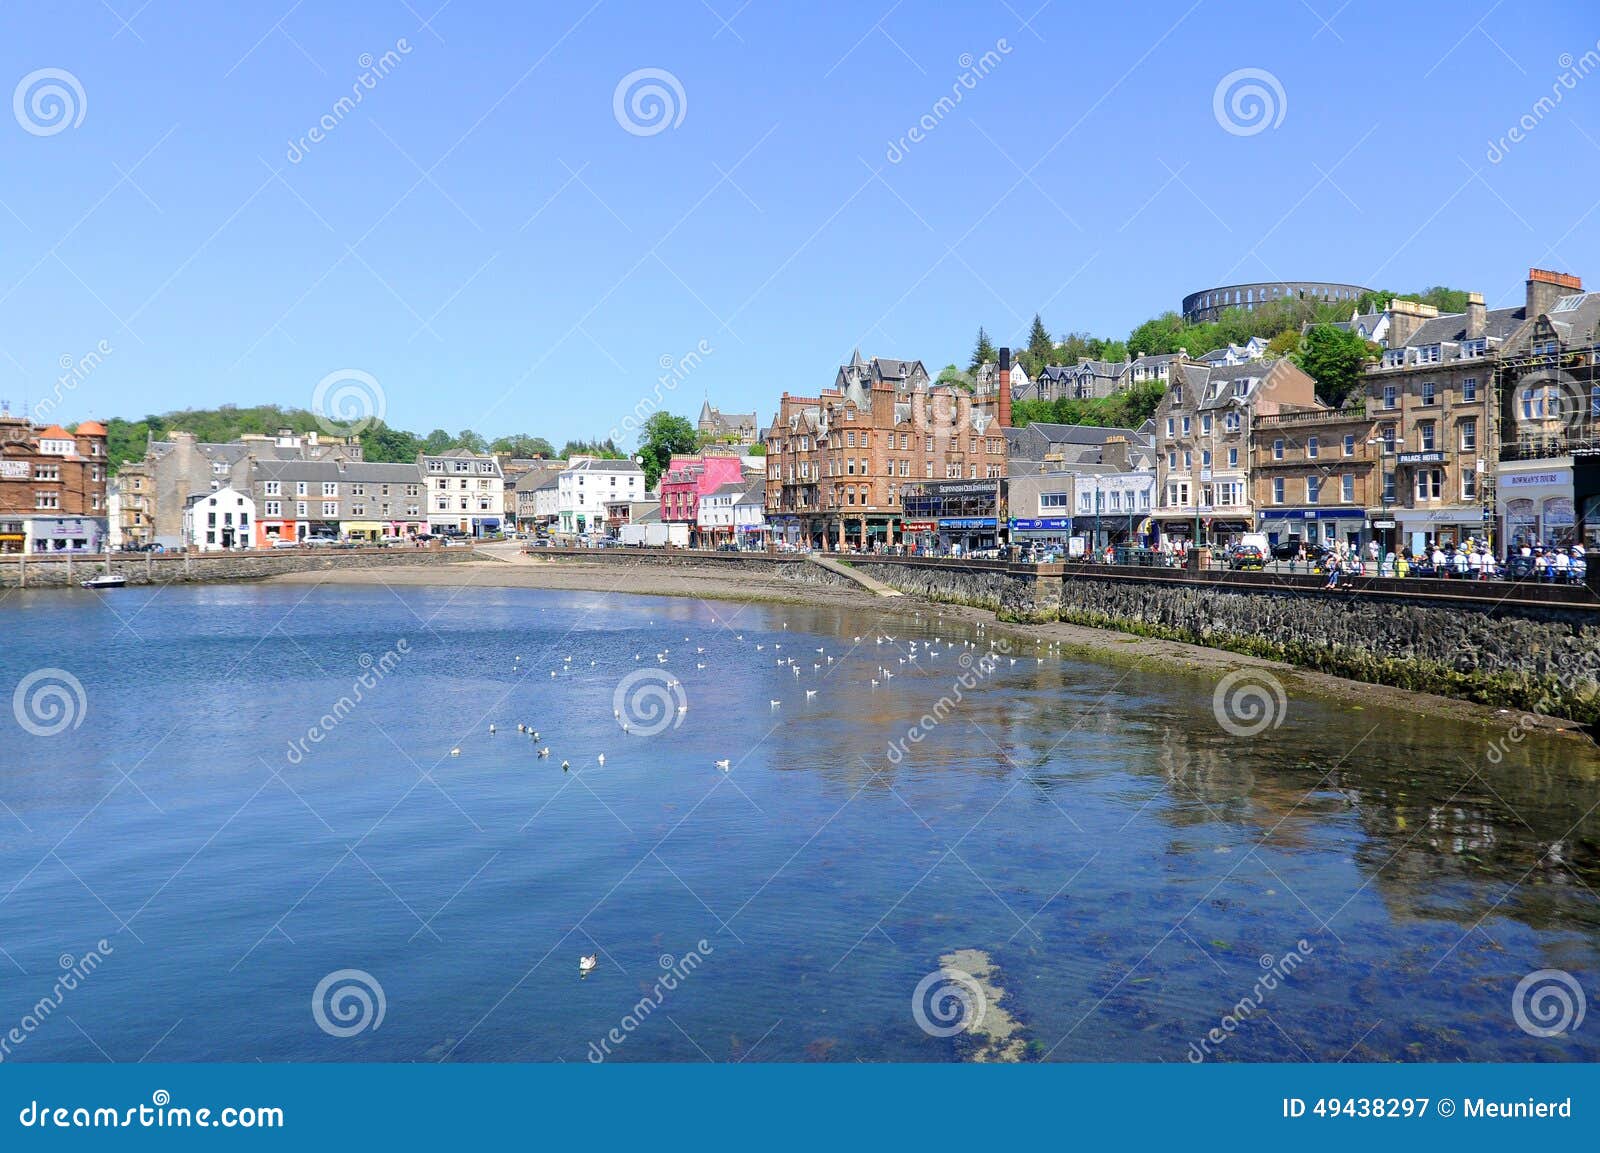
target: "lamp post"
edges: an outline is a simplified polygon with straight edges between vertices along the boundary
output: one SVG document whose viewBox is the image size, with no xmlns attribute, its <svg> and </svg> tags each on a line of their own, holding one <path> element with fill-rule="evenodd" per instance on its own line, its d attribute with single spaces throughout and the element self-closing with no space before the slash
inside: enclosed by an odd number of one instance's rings
<svg viewBox="0 0 1600 1153">
<path fill-rule="evenodd" d="M 1095 560 L 1099 560 L 1102 552 L 1101 529 L 1101 517 L 1103 502 L 1103 493 L 1097 480 L 1095 490 Z"/>
</svg>

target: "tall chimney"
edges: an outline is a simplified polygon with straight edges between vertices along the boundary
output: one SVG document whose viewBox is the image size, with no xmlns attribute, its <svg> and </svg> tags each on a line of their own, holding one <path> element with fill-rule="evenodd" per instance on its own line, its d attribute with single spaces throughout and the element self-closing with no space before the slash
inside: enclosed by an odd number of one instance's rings
<svg viewBox="0 0 1600 1153">
<path fill-rule="evenodd" d="M 1010 382 L 1011 352 L 1010 347 L 1003 347 L 998 350 L 998 380 L 999 394 L 997 412 L 997 422 L 1002 427 L 1011 427 L 1011 408 L 1012 402 Z"/>
<path fill-rule="evenodd" d="M 1486 329 L 1486 309 L 1483 294 L 1475 292 L 1470 292 L 1467 297 L 1466 315 L 1467 319 L 1465 335 L 1467 339 L 1476 339 L 1484 336 Z"/>
<path fill-rule="evenodd" d="M 1532 319 L 1537 315 L 1548 313 L 1562 296 L 1582 292 L 1582 282 L 1579 277 L 1543 269 L 1530 268 L 1526 285 L 1526 319 Z"/>
</svg>

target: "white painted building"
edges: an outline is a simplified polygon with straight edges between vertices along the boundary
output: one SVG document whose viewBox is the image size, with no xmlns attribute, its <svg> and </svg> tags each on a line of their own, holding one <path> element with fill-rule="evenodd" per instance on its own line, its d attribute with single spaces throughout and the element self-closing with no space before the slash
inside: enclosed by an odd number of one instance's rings
<svg viewBox="0 0 1600 1153">
<path fill-rule="evenodd" d="M 759 542 L 765 527 L 765 480 L 758 477 L 755 481 L 745 480 L 725 483 L 700 499 L 697 514 L 697 525 L 702 540 L 714 544 L 733 542 L 752 544 Z"/>
<path fill-rule="evenodd" d="M 191 495 L 186 502 L 183 515 L 183 536 L 186 544 L 203 552 L 220 551 L 252 547 L 256 510 L 255 502 L 250 495 L 230 487 L 224 487 L 213 491 Z"/>
<path fill-rule="evenodd" d="M 590 457 L 575 457 L 566 469 L 560 473 L 557 486 L 557 509 L 560 531 L 567 534 L 585 534 L 604 531 L 606 523 L 606 506 L 608 502 L 642 500 L 645 490 L 645 478 L 641 465 L 631 460 L 602 459 Z"/>
<path fill-rule="evenodd" d="M 430 532 L 457 531 L 478 537 L 501 532 L 506 526 L 504 476 L 499 461 L 492 455 L 475 454 L 463 449 L 453 449 L 436 455 L 422 454 L 418 459 L 425 485 L 427 519 Z"/>
</svg>

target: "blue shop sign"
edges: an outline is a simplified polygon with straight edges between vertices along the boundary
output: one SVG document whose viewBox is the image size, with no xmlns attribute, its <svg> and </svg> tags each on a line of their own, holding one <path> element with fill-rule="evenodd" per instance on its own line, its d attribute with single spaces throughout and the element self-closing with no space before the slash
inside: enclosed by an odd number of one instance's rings
<svg viewBox="0 0 1600 1153">
<path fill-rule="evenodd" d="M 1072 524 L 1071 518 L 1052 517 L 1048 518 L 1011 518 L 1009 523 L 1012 530 L 1029 531 L 1070 531 Z"/>
<path fill-rule="evenodd" d="M 1364 509 L 1352 508 L 1346 509 L 1322 509 L 1278 508 L 1258 513 L 1258 520 L 1262 523 L 1273 520 L 1310 520 L 1327 519 L 1331 520 L 1352 519 L 1365 519 L 1366 514 Z"/>
<path fill-rule="evenodd" d="M 938 522 L 941 529 L 992 529 L 997 527 L 997 518 L 991 517 L 962 517 L 958 518 L 941 518 Z"/>
</svg>

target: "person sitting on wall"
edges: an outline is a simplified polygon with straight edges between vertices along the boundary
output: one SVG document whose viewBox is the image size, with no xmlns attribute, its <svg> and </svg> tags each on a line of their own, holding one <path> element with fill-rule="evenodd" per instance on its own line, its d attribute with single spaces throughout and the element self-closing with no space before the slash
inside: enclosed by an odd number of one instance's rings
<svg viewBox="0 0 1600 1153">
<path fill-rule="evenodd" d="M 1327 575 L 1327 583 L 1322 587 L 1326 590 L 1332 590 L 1337 587 L 1341 566 L 1340 560 L 1336 551 L 1330 550 L 1324 559 Z"/>
</svg>

